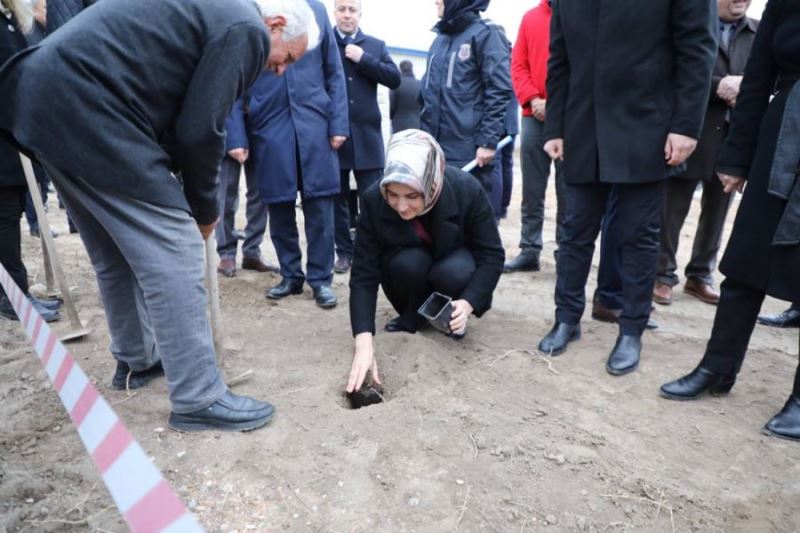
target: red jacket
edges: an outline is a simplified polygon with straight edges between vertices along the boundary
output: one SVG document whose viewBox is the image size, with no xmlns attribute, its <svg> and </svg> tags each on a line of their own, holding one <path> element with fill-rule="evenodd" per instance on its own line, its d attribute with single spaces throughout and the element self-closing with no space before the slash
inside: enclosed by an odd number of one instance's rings
<svg viewBox="0 0 800 533">
<path fill-rule="evenodd" d="M 513 87 L 517 98 L 523 108 L 523 116 L 533 116 L 528 102 L 536 98 L 546 98 L 545 84 L 549 54 L 550 22 L 552 11 L 548 0 L 541 0 L 540 4 L 526 13 L 521 22 L 516 41 L 512 51 L 511 72 Z"/>
</svg>

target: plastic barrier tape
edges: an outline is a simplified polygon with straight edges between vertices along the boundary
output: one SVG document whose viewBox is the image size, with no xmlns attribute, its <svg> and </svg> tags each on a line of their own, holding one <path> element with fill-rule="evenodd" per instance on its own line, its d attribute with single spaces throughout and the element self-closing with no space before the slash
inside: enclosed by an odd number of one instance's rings
<svg viewBox="0 0 800 533">
<path fill-rule="evenodd" d="M 137 533 L 166 532 L 200 532 L 204 531 L 196 519 L 186 508 L 127 428 L 89 380 L 78 364 L 8 274 L 0 263 L 0 282 L 21 321 L 23 327 L 63 404 L 70 416 L 86 449 L 100 473 L 118 509 L 132 531 Z"/>
</svg>

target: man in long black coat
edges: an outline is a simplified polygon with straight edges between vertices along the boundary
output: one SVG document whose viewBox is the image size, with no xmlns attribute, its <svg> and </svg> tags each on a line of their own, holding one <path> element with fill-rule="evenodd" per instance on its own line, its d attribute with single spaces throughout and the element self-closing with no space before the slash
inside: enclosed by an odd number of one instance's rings
<svg viewBox="0 0 800 533">
<path fill-rule="evenodd" d="M 168 381 L 172 411 L 169 422 L 174 429 L 252 429 L 264 425 L 273 415 L 271 404 L 232 394 L 227 388 L 218 369 L 205 308 L 202 239 L 209 235 L 218 220 L 217 171 L 224 154 L 224 122 L 234 102 L 266 67 L 278 72 L 305 52 L 308 40 L 317 42 L 313 16 L 304 0 L 194 0 L 103 0 L 80 14 L 37 46 L 11 59 L 0 73 L 0 93 L 5 104 L 0 111 L 0 130 L 17 145 L 38 158 L 56 184 L 84 242 L 96 272 L 117 365 L 112 387 L 140 386 L 160 372 L 161 362 Z"/>
<path fill-rule="evenodd" d="M 353 253 L 353 244 L 350 234 L 350 189 L 349 180 L 350 172 L 354 172 L 359 199 L 368 187 L 382 178 L 385 159 L 385 149 L 381 126 L 381 116 L 377 99 L 377 87 L 379 83 L 393 90 L 400 85 L 401 79 L 400 71 L 387 51 L 384 41 L 365 34 L 359 27 L 361 12 L 361 0 L 335 0 L 336 27 L 334 32 L 346 79 L 350 130 L 350 136 L 338 150 L 341 190 L 336 200 L 335 213 L 335 240 L 337 260 L 334 266 L 334 273 L 345 273 L 350 269 Z"/>
<path fill-rule="evenodd" d="M 692 152 L 700 133 L 716 51 L 716 6 L 713 0 L 650 0 L 645 8 L 639 0 L 554 0 L 551 27 L 551 53 L 548 65 L 545 149 L 553 159 L 562 159 L 564 175 L 567 184 L 566 217 L 557 268 L 556 303 L 556 325 L 538 346 L 542 352 L 556 354 L 563 352 L 570 341 L 580 337 L 580 321 L 585 305 L 585 286 L 597 237 L 609 194 L 614 189 L 618 195 L 622 250 L 623 308 L 619 321 L 620 335 L 607 363 L 607 371 L 618 376 L 638 367 L 642 333 L 649 317 L 658 249 L 659 221 L 664 182 L 670 169 L 682 164 Z"/>
</svg>

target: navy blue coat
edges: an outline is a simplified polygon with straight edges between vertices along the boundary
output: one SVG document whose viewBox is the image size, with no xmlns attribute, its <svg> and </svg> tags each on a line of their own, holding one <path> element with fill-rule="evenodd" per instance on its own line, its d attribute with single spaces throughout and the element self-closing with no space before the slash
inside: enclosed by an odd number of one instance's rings
<svg viewBox="0 0 800 533">
<path fill-rule="evenodd" d="M 244 103 L 240 102 L 233 108 L 240 112 L 227 122 L 227 148 L 250 148 L 245 170 L 257 176 L 263 201 L 268 204 L 294 202 L 298 192 L 298 169 L 301 173 L 303 197 L 314 198 L 336 195 L 340 189 L 338 153 L 330 147 L 330 136 L 349 136 L 345 79 L 332 28 L 324 6 L 318 0 L 309 0 L 320 29 L 320 41 L 317 47 L 303 55 L 298 62 L 288 67 L 282 77 L 270 71 L 264 71 L 245 96 Z M 248 110 L 247 118 L 243 112 L 243 104 Z"/>
<path fill-rule="evenodd" d="M 381 116 L 377 100 L 377 87 L 379 83 L 391 89 L 397 88 L 401 81 L 400 71 L 390 56 L 383 41 L 367 35 L 359 30 L 353 40 L 353 44 L 362 48 L 365 52 L 358 64 L 344 57 L 346 44 L 336 29 L 333 30 L 338 45 L 347 85 L 347 94 L 349 105 L 350 137 L 339 151 L 340 168 L 360 170 L 383 168 L 385 160 L 385 150 L 381 127 Z"/>
<path fill-rule="evenodd" d="M 506 116 L 513 91 L 510 76 L 510 48 L 506 38 L 497 27 L 486 22 L 476 14 L 466 28 L 457 33 L 446 33 L 440 30 L 429 51 L 427 71 L 423 77 L 421 94 L 423 106 L 421 117 L 421 128 L 434 136 L 441 145 L 447 159 L 454 164 L 466 163 L 474 159 L 476 148 L 480 146 L 494 148 L 506 131 Z"/>
</svg>

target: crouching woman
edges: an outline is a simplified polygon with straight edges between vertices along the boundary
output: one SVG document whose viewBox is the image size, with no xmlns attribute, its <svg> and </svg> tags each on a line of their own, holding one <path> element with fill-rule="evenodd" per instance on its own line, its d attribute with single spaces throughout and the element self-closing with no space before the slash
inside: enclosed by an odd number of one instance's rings
<svg viewBox="0 0 800 533">
<path fill-rule="evenodd" d="M 415 333 L 426 321 L 416 312 L 434 290 L 452 298 L 451 332 L 456 338 L 465 335 L 469 315 L 482 316 L 491 306 L 492 295 L 501 274 L 505 255 L 488 199 L 479 182 L 471 175 L 453 167 L 446 167 L 443 152 L 432 136 L 419 130 L 406 130 L 393 135 L 388 146 L 384 178 L 363 194 L 350 281 L 350 314 L 352 331 L 355 339 L 354 356 L 346 391 L 358 390 L 371 370 L 373 382 L 380 383 L 373 342 L 377 294 L 379 284 L 398 315 L 384 326 L 385 331 Z"/>
</svg>

